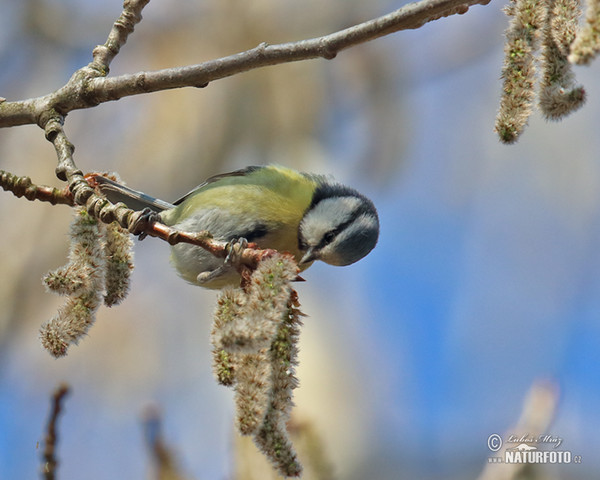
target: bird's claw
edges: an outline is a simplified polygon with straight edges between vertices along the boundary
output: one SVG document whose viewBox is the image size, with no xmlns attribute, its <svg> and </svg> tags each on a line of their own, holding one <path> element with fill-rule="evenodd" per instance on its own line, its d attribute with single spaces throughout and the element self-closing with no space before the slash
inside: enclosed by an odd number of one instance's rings
<svg viewBox="0 0 600 480">
<path fill-rule="evenodd" d="M 234 266 L 238 265 L 242 256 L 243 251 L 248 247 L 248 240 L 242 237 L 231 241 L 227 243 L 226 248 L 228 252 L 224 262 L 225 262 L 225 265 Z"/>
<path fill-rule="evenodd" d="M 155 211 L 149 208 L 145 208 L 145 209 L 136 213 L 137 217 L 133 220 L 129 228 L 129 230 L 132 234 L 137 235 L 139 240 L 143 240 L 147 235 L 146 229 L 148 224 L 151 224 L 160 221 L 159 214 Z"/>
</svg>

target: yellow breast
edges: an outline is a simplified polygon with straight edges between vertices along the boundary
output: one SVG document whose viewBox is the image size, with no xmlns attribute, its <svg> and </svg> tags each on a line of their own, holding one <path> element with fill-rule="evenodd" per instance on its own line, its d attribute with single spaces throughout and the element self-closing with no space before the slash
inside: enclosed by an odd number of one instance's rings
<svg viewBox="0 0 600 480">
<path fill-rule="evenodd" d="M 317 184 L 315 180 L 291 169 L 277 166 L 265 166 L 241 175 L 222 176 L 199 187 L 174 209 L 161 215 L 163 220 L 167 225 L 175 225 L 201 211 L 216 209 L 222 213 L 224 219 L 239 219 L 240 223 L 249 220 L 266 226 L 267 234 L 257 242 L 261 248 L 271 248 L 280 251 L 287 251 L 300 258 L 297 236 L 299 223 L 310 204 Z M 214 237 L 219 239 L 220 233 L 215 227 Z"/>
</svg>

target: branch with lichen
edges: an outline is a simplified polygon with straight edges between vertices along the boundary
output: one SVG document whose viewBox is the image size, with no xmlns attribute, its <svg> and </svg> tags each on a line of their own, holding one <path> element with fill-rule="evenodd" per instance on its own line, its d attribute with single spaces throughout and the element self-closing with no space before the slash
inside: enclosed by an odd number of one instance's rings
<svg viewBox="0 0 600 480">
<path fill-rule="evenodd" d="M 211 337 L 214 373 L 219 383 L 234 388 L 237 413 L 235 422 L 241 435 L 251 435 L 259 448 L 283 477 L 300 476 L 301 468 L 287 432 L 287 423 L 292 405 L 292 391 L 299 384 L 294 374 L 301 313 L 298 307 L 297 296 L 290 283 L 297 278 L 298 268 L 292 256 L 275 253 L 259 262 L 242 287 L 225 289 L 219 297 Z"/>
</svg>

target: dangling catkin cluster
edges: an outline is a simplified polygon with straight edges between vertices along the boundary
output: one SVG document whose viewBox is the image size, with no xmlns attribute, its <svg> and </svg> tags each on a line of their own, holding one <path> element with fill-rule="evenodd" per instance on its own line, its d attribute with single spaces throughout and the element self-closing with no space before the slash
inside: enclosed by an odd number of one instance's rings
<svg viewBox="0 0 600 480">
<path fill-rule="evenodd" d="M 553 42 L 558 49 L 563 57 L 568 57 L 570 52 L 571 46 L 577 35 L 578 21 L 581 11 L 581 7 L 580 0 L 552 0 L 549 2 L 550 8 L 550 13 L 547 24 L 549 29 L 549 33 L 552 38 Z"/>
<path fill-rule="evenodd" d="M 600 50 L 600 0 L 589 0 L 587 10 L 587 23 L 581 30 L 577 31 L 581 8 L 579 0 L 511 0 L 511 4 L 504 10 L 512 19 L 506 33 L 505 62 L 503 69 L 503 88 L 499 111 L 497 116 L 495 129 L 504 143 L 514 143 L 522 132 L 531 113 L 535 90 L 535 52 L 542 46 L 541 57 L 543 72 L 541 76 L 539 98 L 539 107 L 547 120 L 558 120 L 581 107 L 585 100 L 585 90 L 576 84 L 570 63 L 585 63 Z"/>
<path fill-rule="evenodd" d="M 78 206 L 70 229 L 71 245 L 67 265 L 47 274 L 42 280 L 49 290 L 68 297 L 65 303 L 59 310 L 57 315 L 41 326 L 40 337 L 43 346 L 55 357 L 65 356 L 69 346 L 78 342 L 94 322 L 96 312 L 103 300 L 108 307 L 117 304 L 126 296 L 129 286 L 129 277 L 133 267 L 131 250 L 132 244 L 128 233 L 116 224 L 106 226 L 100 223 L 83 208 Z"/>
<path fill-rule="evenodd" d="M 539 101 L 540 110 L 548 120 L 557 120 L 581 107 L 585 100 L 585 92 L 583 87 L 575 85 L 575 77 L 567 58 L 570 46 L 574 39 L 580 8 L 579 2 L 575 0 L 545 0 L 547 3 L 546 18 L 543 31 L 542 57 L 543 73 L 540 86 Z"/>
<path fill-rule="evenodd" d="M 104 301 L 105 305 L 109 307 L 120 304 L 129 292 L 130 282 L 130 278 L 133 268 L 132 250 L 133 246 L 131 235 L 124 229 L 115 222 L 108 224 L 102 224 L 104 231 L 104 253 L 106 261 L 105 276 L 105 291 Z"/>
<path fill-rule="evenodd" d="M 244 288 L 230 288 L 223 290 L 219 298 L 212 333 L 214 375 L 220 383 L 234 388 L 236 405 L 236 423 L 241 434 L 253 436 L 254 441 L 283 477 L 300 476 L 301 468 L 288 435 L 286 426 L 292 406 L 292 392 L 299 382 L 294 375 L 301 314 L 298 305 L 296 293 L 290 285 L 297 278 L 298 268 L 293 258 L 278 253 L 261 261 Z"/>
<path fill-rule="evenodd" d="M 505 62 L 502 74 L 503 80 L 503 92 L 495 128 L 504 143 L 513 143 L 517 139 L 526 124 L 531 113 L 534 94 L 535 70 L 533 53 L 537 50 L 540 40 L 540 33 L 543 26 L 545 9 L 539 0 L 511 0 L 510 4 L 505 9 L 505 13 L 512 18 L 506 33 L 505 56 Z"/>
<path fill-rule="evenodd" d="M 570 62 L 577 64 L 588 64 L 591 60 L 597 56 L 600 51 L 600 0 L 587 0 L 585 24 L 578 33 L 576 38 L 571 47 L 571 52 L 568 58 Z"/>
</svg>

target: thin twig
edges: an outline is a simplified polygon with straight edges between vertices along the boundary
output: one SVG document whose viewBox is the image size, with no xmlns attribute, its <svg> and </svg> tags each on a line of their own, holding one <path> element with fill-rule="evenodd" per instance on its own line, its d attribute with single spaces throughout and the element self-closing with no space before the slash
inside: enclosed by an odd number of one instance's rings
<svg viewBox="0 0 600 480">
<path fill-rule="evenodd" d="M 258 68 L 280 64 L 318 58 L 333 59 L 340 51 L 401 30 L 418 28 L 430 21 L 456 13 L 465 13 L 470 5 L 477 4 L 487 4 L 490 0 L 424 0 L 419 2 L 409 4 L 391 13 L 328 35 L 300 41 L 274 45 L 263 43 L 247 51 L 196 65 L 101 79 L 96 79 L 90 83 L 90 88 L 98 94 L 98 99 L 102 102 L 119 99 L 126 96 L 188 86 L 204 87 L 213 81 Z"/>
<path fill-rule="evenodd" d="M 134 30 L 135 25 L 141 21 L 142 17 L 141 13 L 144 7 L 148 4 L 150 0 L 125 0 L 123 6 L 123 10 L 119 18 L 115 21 L 106 41 L 104 45 L 98 45 L 93 51 L 93 60 L 89 65 L 90 68 L 94 68 L 103 76 L 108 75 L 110 63 L 119 52 L 121 47 L 126 43 L 128 37 Z"/>
<path fill-rule="evenodd" d="M 56 91 L 44 96 L 22 101 L 8 102 L 4 99 L 0 103 L 0 127 L 14 126 L 28 124 L 38 124 L 41 128 L 46 129 L 46 122 L 52 117 L 64 117 L 69 112 L 78 108 L 89 108 L 95 106 L 95 94 L 91 95 L 88 85 L 89 80 L 99 77 L 105 77 L 109 72 L 110 64 L 127 40 L 128 36 L 133 32 L 135 25 L 142 20 L 141 11 L 150 0 L 124 0 L 122 13 L 114 23 L 106 41 L 103 45 L 98 45 L 93 51 L 93 61 L 86 66 L 76 71 L 65 85 Z"/>
<path fill-rule="evenodd" d="M 58 438 L 57 431 L 57 424 L 58 418 L 62 410 L 62 404 L 64 397 L 69 393 L 69 387 L 65 384 L 60 384 L 52 395 L 51 404 L 51 409 L 47 425 L 44 443 L 45 443 L 42 459 L 43 459 L 42 470 L 42 478 L 45 480 L 54 480 L 56 477 L 56 470 L 58 463 L 56 456 L 56 446 Z"/>
<path fill-rule="evenodd" d="M 465 13 L 471 5 L 486 4 L 491 0 L 422 0 L 406 5 L 391 13 L 328 35 L 300 41 L 274 45 L 262 44 L 244 52 L 194 65 L 130 74 L 107 78 L 108 65 L 125 41 L 130 30 L 117 21 L 105 45 L 94 49 L 94 61 L 74 74 L 66 85 L 51 94 L 27 100 L 0 103 L 0 127 L 5 127 L 36 123 L 45 128 L 45 119 L 43 113 L 52 110 L 63 117 L 72 110 L 89 108 L 108 101 L 116 100 L 128 96 L 182 87 L 204 87 L 213 81 L 258 68 L 274 65 L 317 58 L 333 59 L 341 50 L 402 30 L 419 28 L 426 23 L 449 15 Z M 125 7 L 134 3 L 139 14 L 147 0 L 125 1 Z M 135 21 L 127 23 L 132 29 Z M 120 19 L 125 15 L 126 7 Z"/>
<path fill-rule="evenodd" d="M 0 169 L 0 187 L 7 191 L 11 191 L 17 198 L 24 197 L 31 201 L 38 200 L 51 203 L 53 205 L 59 204 L 74 205 L 74 201 L 70 191 L 67 188 L 60 190 L 54 187 L 35 185 L 28 176 L 17 176 Z"/>
</svg>

